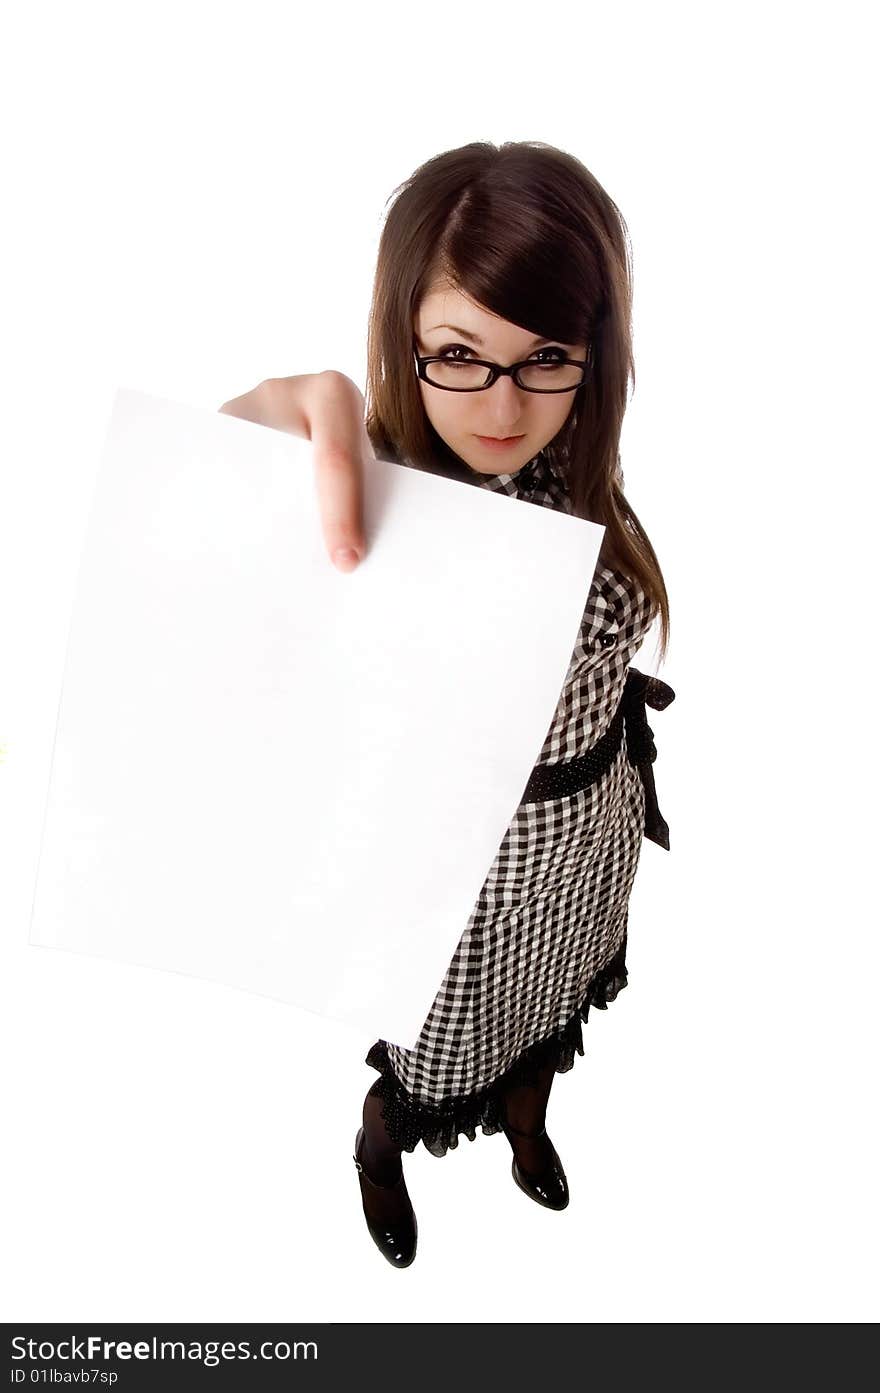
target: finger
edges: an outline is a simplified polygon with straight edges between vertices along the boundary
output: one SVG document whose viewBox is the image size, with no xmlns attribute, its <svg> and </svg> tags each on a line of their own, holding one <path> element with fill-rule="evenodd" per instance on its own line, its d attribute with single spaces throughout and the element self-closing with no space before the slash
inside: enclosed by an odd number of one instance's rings
<svg viewBox="0 0 880 1393">
<path fill-rule="evenodd" d="M 329 556 L 338 569 L 349 572 L 364 558 L 366 547 L 363 519 L 363 492 L 364 460 L 372 455 L 372 447 L 363 419 L 363 398 L 352 382 L 330 372 L 315 395 L 315 406 L 309 413 L 310 435 L 314 450 L 315 476 L 323 536 Z"/>
</svg>

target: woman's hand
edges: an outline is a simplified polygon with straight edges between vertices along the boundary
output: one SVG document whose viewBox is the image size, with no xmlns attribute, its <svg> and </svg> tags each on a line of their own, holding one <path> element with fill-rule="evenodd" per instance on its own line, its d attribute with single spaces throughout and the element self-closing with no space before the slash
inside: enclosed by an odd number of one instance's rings
<svg viewBox="0 0 880 1393">
<path fill-rule="evenodd" d="M 331 371 L 265 380 L 251 391 L 224 404 L 219 411 L 312 440 L 314 447 L 316 481 L 323 534 L 330 559 L 342 572 L 354 569 L 366 552 L 363 524 L 363 459 L 375 457 L 364 422 L 364 397 L 352 380 L 340 372 Z"/>
</svg>

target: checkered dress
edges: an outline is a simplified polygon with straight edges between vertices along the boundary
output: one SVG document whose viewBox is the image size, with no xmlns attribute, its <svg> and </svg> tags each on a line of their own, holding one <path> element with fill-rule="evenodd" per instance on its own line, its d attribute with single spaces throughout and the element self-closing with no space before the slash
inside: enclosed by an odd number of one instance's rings
<svg viewBox="0 0 880 1393">
<path fill-rule="evenodd" d="M 645 833 L 645 786 L 623 740 L 607 773 L 581 791 L 520 804 L 506 832 L 414 1048 L 379 1039 L 367 1053 L 366 1062 L 381 1073 L 369 1091 L 383 1098 L 383 1115 L 388 1133 L 403 1150 L 412 1151 L 420 1140 L 436 1157 L 457 1146 L 460 1133 L 474 1141 L 478 1124 L 486 1136 L 500 1130 L 503 1088 L 534 1078 L 534 1069 L 551 1058 L 558 1073 L 572 1068 L 575 1052 L 583 1056 L 582 1030 L 590 1005 L 604 1008 L 626 984 L 625 956 L 628 902 Z M 602 564 L 597 569 L 560 699 L 538 761 L 538 766 L 582 757 L 606 732 L 623 698 L 629 664 L 656 616 L 642 589 Z M 478 486 L 570 513 L 565 487 L 543 451 L 514 475 L 474 475 Z"/>
</svg>

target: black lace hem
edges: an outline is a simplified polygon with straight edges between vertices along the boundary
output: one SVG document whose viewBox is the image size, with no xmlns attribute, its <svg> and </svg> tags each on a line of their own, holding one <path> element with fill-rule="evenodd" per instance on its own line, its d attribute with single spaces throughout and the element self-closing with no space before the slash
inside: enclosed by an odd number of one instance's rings
<svg viewBox="0 0 880 1393">
<path fill-rule="evenodd" d="M 627 971 L 625 963 L 626 939 L 625 934 L 620 949 L 591 980 L 584 998 L 573 1016 L 564 1026 L 526 1049 L 503 1075 L 474 1093 L 446 1100 L 436 1106 L 424 1104 L 413 1098 L 398 1079 L 391 1066 L 385 1040 L 375 1041 L 364 1060 L 381 1074 L 368 1091 L 383 1100 L 382 1116 L 389 1136 L 402 1151 L 413 1152 L 420 1140 L 432 1155 L 443 1158 L 448 1149 L 456 1149 L 460 1133 L 474 1142 L 478 1124 L 486 1136 L 502 1130 L 502 1097 L 510 1086 L 537 1082 L 537 1070 L 552 1060 L 556 1073 L 568 1072 L 573 1067 L 575 1054 L 584 1055 L 582 1023 L 587 1023 L 590 1006 L 604 1010 L 627 984 Z"/>
</svg>

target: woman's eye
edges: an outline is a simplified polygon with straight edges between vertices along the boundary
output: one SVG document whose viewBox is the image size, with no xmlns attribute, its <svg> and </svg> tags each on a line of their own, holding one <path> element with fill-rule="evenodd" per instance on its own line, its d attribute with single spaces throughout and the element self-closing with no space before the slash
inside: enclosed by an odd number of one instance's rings
<svg viewBox="0 0 880 1393">
<path fill-rule="evenodd" d="M 529 362 L 555 364 L 566 360 L 567 356 L 566 351 L 558 346 L 539 350 L 528 359 Z M 437 355 L 452 361 L 461 360 L 461 355 L 475 356 L 473 349 L 461 344 L 451 344 L 439 349 Z"/>
</svg>

